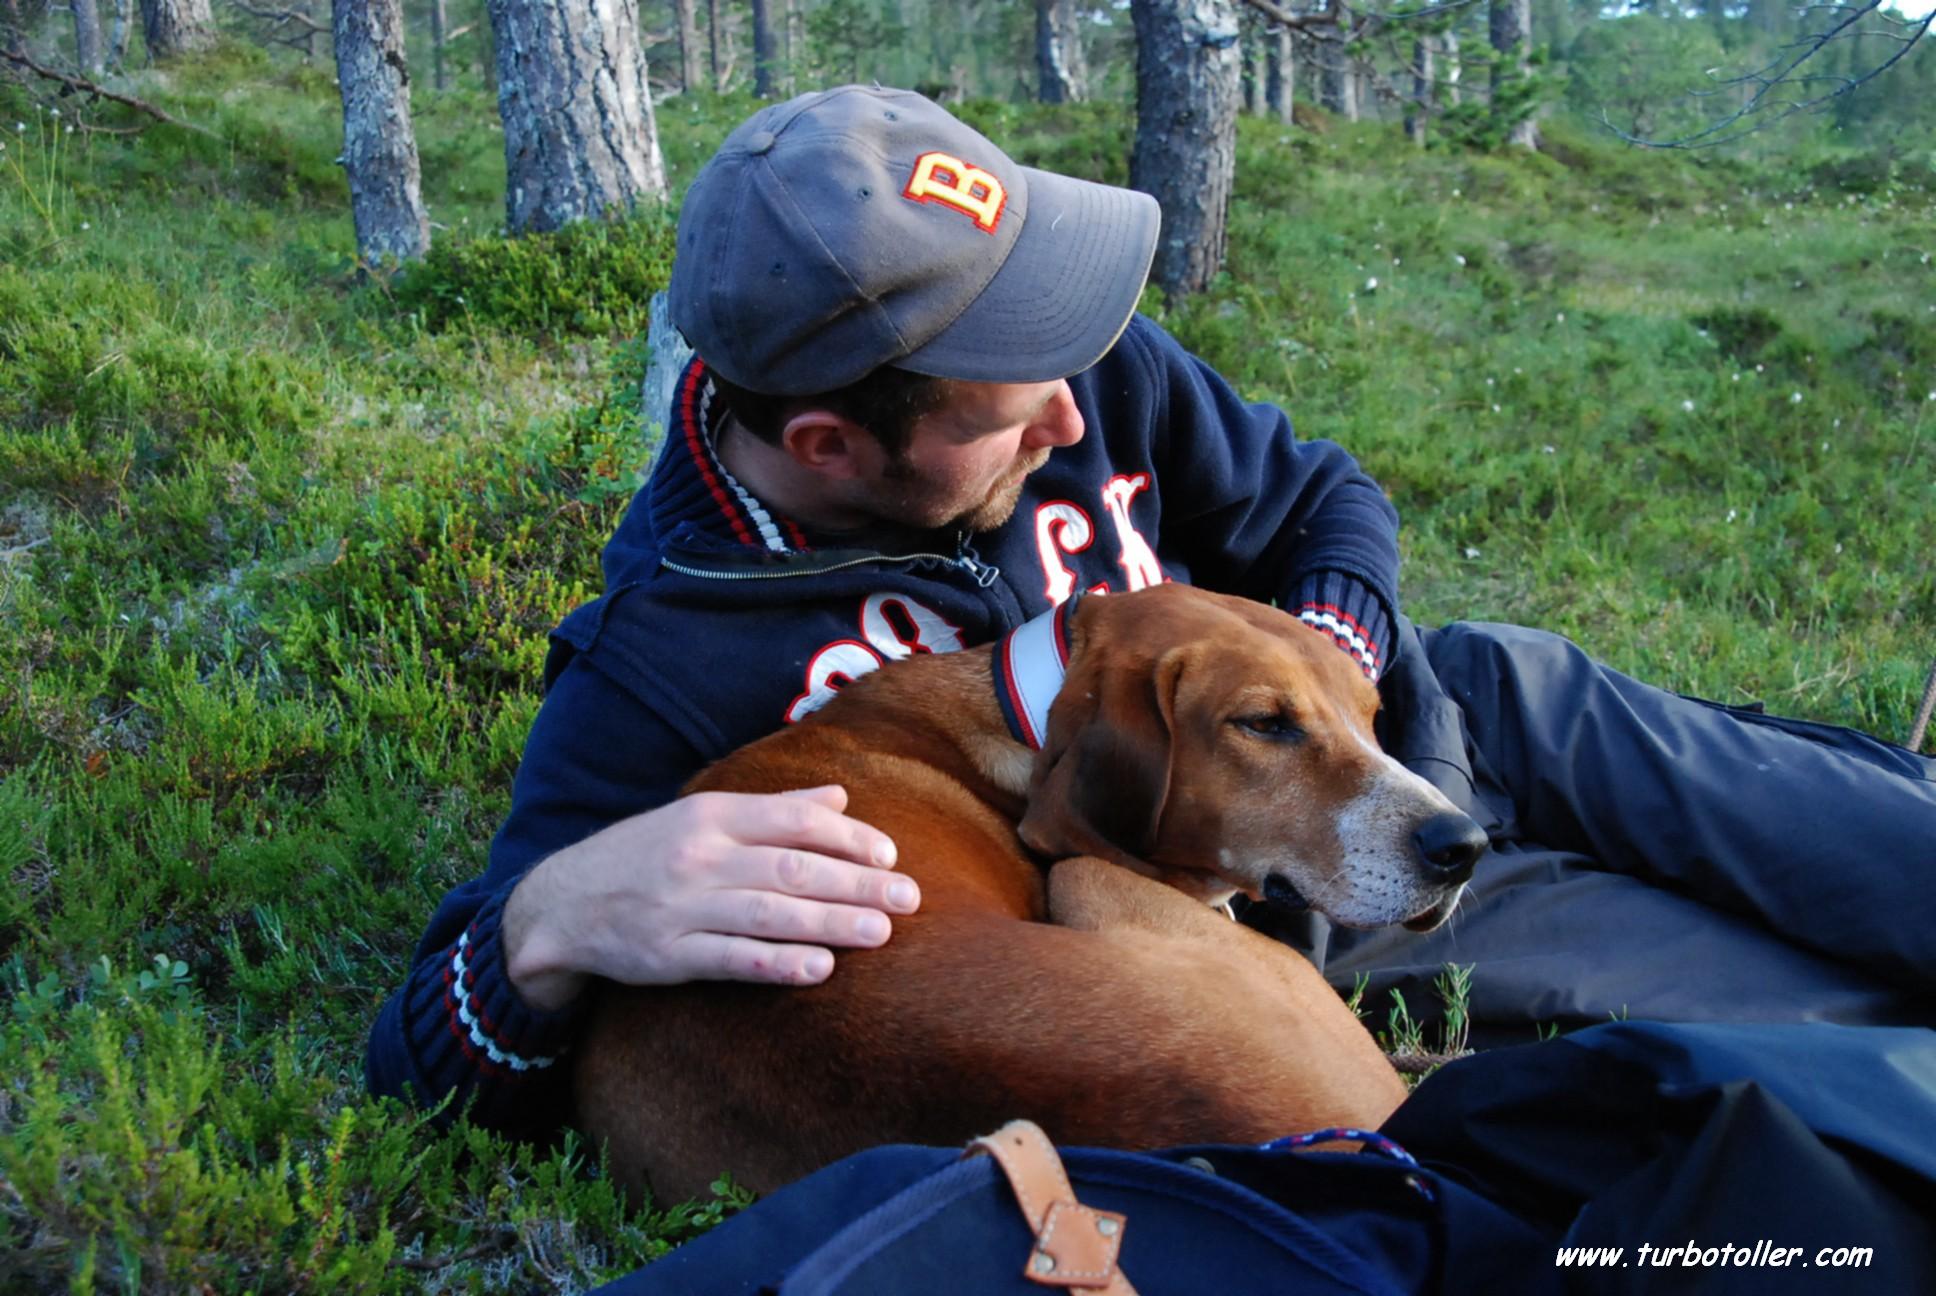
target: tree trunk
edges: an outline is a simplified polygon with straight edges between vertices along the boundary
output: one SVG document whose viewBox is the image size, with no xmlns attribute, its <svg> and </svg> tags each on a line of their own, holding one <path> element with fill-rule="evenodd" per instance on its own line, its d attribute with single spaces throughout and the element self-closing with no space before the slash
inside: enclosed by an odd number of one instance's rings
<svg viewBox="0 0 1936 1296">
<path fill-rule="evenodd" d="M 1430 36 L 1415 39 L 1413 47 L 1413 93 L 1405 115 L 1405 129 L 1407 137 L 1415 144 L 1423 146 L 1426 141 L 1428 126 L 1433 111 L 1435 70 L 1435 43 Z"/>
<path fill-rule="evenodd" d="M 697 23 L 697 0 L 673 0 L 680 53 L 681 86 L 682 92 L 691 93 L 701 88 L 702 71 Z"/>
<path fill-rule="evenodd" d="M 99 77 L 104 67 L 101 23 L 96 0 L 71 0 L 76 46 L 76 64 L 83 77 Z"/>
<path fill-rule="evenodd" d="M 21 53 L 24 47 L 26 23 L 18 0 L 0 0 L 0 44 L 11 53 Z"/>
<path fill-rule="evenodd" d="M 1344 45 L 1343 38 L 1352 28 L 1353 15 L 1343 0 L 1330 0 L 1329 11 L 1336 16 L 1336 26 L 1332 34 L 1336 38 L 1320 42 L 1319 49 L 1321 71 L 1319 90 L 1320 100 L 1326 109 L 1350 121 L 1357 121 L 1359 116 L 1359 98 L 1356 68 Z"/>
<path fill-rule="evenodd" d="M 498 103 L 504 130 L 507 166 L 507 228 L 515 233 L 551 230 L 578 219 L 602 218 L 615 209 L 625 211 L 640 201 L 661 202 L 668 195 L 633 0 L 488 0 L 497 53 Z"/>
<path fill-rule="evenodd" d="M 1163 212 L 1163 229 L 1156 249 L 1152 277 L 1172 297 L 1202 290 L 1222 265 L 1235 161 L 1235 130 L 1242 56 L 1234 0 L 1131 0 L 1137 43 L 1137 130 L 1131 164 L 1131 186 L 1156 196 Z"/>
<path fill-rule="evenodd" d="M 798 64 L 804 53 L 803 20 L 799 0 L 785 0 L 785 71 L 784 78 L 785 92 L 789 97 L 796 93 Z"/>
<path fill-rule="evenodd" d="M 1499 57 L 1492 70 L 1492 91 L 1495 105 L 1499 105 L 1511 87 L 1530 77 L 1529 52 L 1531 33 L 1531 0 L 1490 0 L 1489 41 Z M 1508 143 L 1518 147 L 1537 148 L 1538 132 L 1528 109 L 1527 115 L 1511 127 Z"/>
<path fill-rule="evenodd" d="M 713 89 L 715 93 L 725 93 L 725 85 L 721 49 L 721 27 L 722 15 L 719 0 L 707 0 L 709 53 Z"/>
<path fill-rule="evenodd" d="M 1082 102 L 1087 96 L 1087 70 L 1080 37 L 1080 13 L 1074 0 L 1036 0 L 1036 51 L 1039 74 L 1039 100 L 1046 104 Z"/>
<path fill-rule="evenodd" d="M 447 89 L 445 53 L 446 37 L 448 26 L 446 0 L 430 0 L 430 16 L 432 32 L 433 62 L 433 89 L 440 93 Z"/>
<path fill-rule="evenodd" d="M 1438 47 L 1443 56 L 1442 66 L 1444 70 L 1444 101 L 1447 106 L 1456 107 L 1462 103 L 1460 80 L 1462 73 L 1459 36 L 1449 29 L 1438 35 Z"/>
<path fill-rule="evenodd" d="M 141 10 L 145 37 L 151 60 L 161 60 L 207 47 L 213 43 L 215 35 L 214 22 L 209 0 L 141 0 Z"/>
<path fill-rule="evenodd" d="M 409 79 L 405 63 L 401 0 L 333 0 L 332 23 L 344 125 L 343 165 L 347 174 L 359 257 L 370 264 L 419 258 L 429 247 L 428 219 L 421 200 L 419 160 L 411 121 Z"/>
<path fill-rule="evenodd" d="M 107 67 L 118 69 L 124 64 L 131 32 L 132 0 L 115 0 L 114 18 L 109 34 L 107 54 Z"/>
<path fill-rule="evenodd" d="M 773 66 L 775 61 L 775 43 L 771 13 L 772 0 L 751 0 L 753 29 L 754 61 L 754 93 L 757 98 L 766 99 L 774 97 L 775 90 Z"/>
<path fill-rule="evenodd" d="M 1267 86 L 1267 57 L 1264 46 L 1267 33 L 1263 24 L 1247 22 L 1242 24 L 1243 38 L 1241 42 L 1243 53 L 1241 80 L 1241 100 L 1243 112 L 1254 117 L 1263 115 L 1266 110 Z"/>
<path fill-rule="evenodd" d="M 1271 35 L 1267 96 L 1269 113 L 1279 122 L 1288 125 L 1294 122 L 1294 97 L 1296 70 L 1295 39 L 1291 29 L 1281 26 L 1274 26 Z"/>
</svg>

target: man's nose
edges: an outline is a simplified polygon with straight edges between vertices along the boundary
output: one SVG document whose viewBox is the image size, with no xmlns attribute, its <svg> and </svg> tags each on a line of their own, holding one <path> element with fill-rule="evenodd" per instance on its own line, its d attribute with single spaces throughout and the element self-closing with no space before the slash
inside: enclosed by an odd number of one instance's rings
<svg viewBox="0 0 1936 1296">
<path fill-rule="evenodd" d="M 1079 443 L 1085 432 L 1085 422 L 1065 379 L 1059 385 L 1057 392 L 1025 430 L 1023 440 L 1024 448 L 1065 447 Z"/>
</svg>

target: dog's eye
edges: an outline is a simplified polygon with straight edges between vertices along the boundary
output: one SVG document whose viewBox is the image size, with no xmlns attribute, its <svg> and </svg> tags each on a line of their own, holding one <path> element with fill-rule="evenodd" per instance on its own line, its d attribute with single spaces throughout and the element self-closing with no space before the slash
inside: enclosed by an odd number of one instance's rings
<svg viewBox="0 0 1936 1296">
<path fill-rule="evenodd" d="M 1282 714 L 1276 712 L 1234 717 L 1231 722 L 1244 731 L 1256 736 L 1282 741 L 1297 741 L 1304 736 L 1303 731 L 1293 722 Z"/>
</svg>

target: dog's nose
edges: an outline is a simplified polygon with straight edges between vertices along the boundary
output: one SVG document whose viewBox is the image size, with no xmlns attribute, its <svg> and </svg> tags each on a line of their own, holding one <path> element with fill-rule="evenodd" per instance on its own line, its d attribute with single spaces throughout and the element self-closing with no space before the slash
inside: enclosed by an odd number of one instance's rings
<svg viewBox="0 0 1936 1296">
<path fill-rule="evenodd" d="M 1468 816 L 1455 812 L 1444 812 L 1427 819 L 1412 835 L 1421 861 L 1435 878 L 1448 884 L 1459 884 L 1469 879 L 1478 860 L 1488 848 L 1488 837 L 1482 828 Z"/>
</svg>

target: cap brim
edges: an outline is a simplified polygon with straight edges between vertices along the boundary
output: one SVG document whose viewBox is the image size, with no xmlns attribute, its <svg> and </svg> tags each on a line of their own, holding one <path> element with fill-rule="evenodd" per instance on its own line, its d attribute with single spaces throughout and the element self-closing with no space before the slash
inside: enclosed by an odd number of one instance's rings
<svg viewBox="0 0 1936 1296">
<path fill-rule="evenodd" d="M 1027 179 L 1027 220 L 1010 255 L 979 296 L 937 336 L 893 364 L 921 374 L 980 382 L 1040 382 L 1066 377 L 1090 367 L 1108 352 L 1132 318 L 1153 258 L 1161 213 L 1154 197 L 1025 167 Z"/>
</svg>

